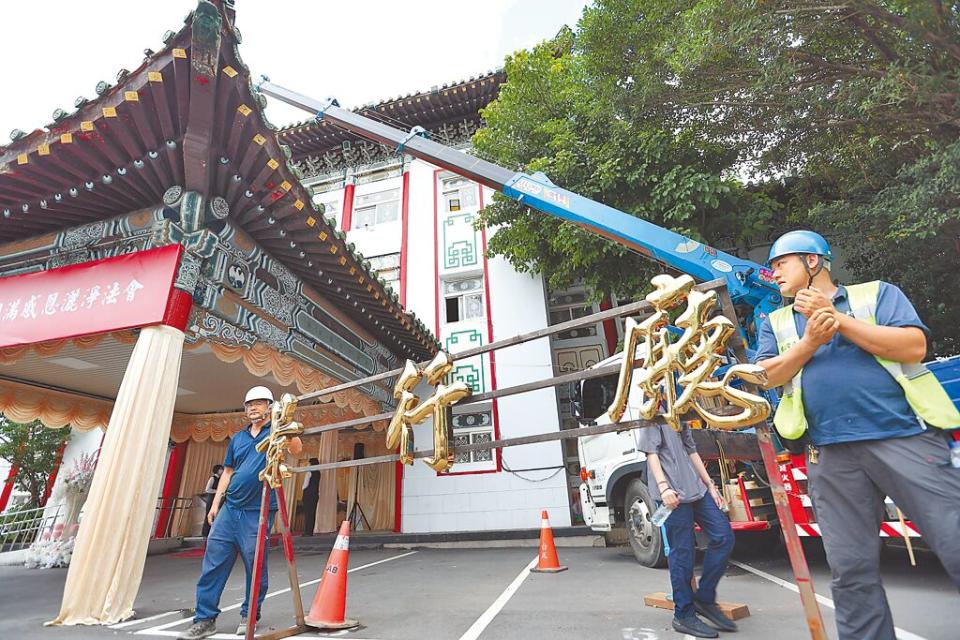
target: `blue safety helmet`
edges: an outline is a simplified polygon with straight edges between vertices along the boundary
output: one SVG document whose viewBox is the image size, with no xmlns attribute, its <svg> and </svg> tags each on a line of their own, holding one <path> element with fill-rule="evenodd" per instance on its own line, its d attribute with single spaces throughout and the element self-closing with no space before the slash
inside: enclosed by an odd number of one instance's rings
<svg viewBox="0 0 960 640">
<path fill-rule="evenodd" d="M 778 238 L 771 246 L 767 262 L 768 265 L 780 257 L 793 254 L 812 254 L 822 256 L 827 262 L 832 261 L 833 257 L 829 244 L 824 237 L 815 232 L 807 230 L 796 230 L 787 233 Z"/>
</svg>

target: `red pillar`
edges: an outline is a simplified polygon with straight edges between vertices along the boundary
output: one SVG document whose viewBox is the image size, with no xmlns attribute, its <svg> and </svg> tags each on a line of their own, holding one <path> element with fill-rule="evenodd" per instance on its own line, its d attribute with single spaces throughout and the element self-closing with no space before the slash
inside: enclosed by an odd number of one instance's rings
<svg viewBox="0 0 960 640">
<path fill-rule="evenodd" d="M 154 538 L 161 538 L 166 532 L 169 521 L 174 512 L 170 507 L 179 490 L 189 440 L 182 443 L 177 443 L 171 452 L 162 489 L 161 506 Z"/>
<path fill-rule="evenodd" d="M 45 506 L 50 496 L 55 485 L 59 470 L 62 464 L 63 457 L 67 441 L 65 440 L 60 446 L 54 467 L 49 477 L 45 487 L 44 493 L 41 500 L 41 506 Z"/>
<path fill-rule="evenodd" d="M 12 464 L 9 470 L 7 478 L 2 490 L 0 493 L 0 512 L 6 509 L 8 503 L 14 486 L 14 482 L 18 471 L 18 465 Z"/>
<path fill-rule="evenodd" d="M 394 533 L 401 533 L 402 529 L 402 502 L 403 466 L 398 460 L 395 464 L 395 515 Z"/>
<path fill-rule="evenodd" d="M 409 181 L 410 175 L 409 170 L 404 170 L 402 177 L 402 195 L 401 208 L 402 230 L 400 264 L 399 301 L 401 306 L 406 307 L 406 294 L 408 277 L 407 272 L 408 238 L 409 214 Z"/>
<path fill-rule="evenodd" d="M 618 342 L 618 337 L 614 318 L 603 321 L 603 331 L 608 350 L 607 357 L 614 355 Z M 605 311 L 612 308 L 610 297 L 605 297 L 600 305 L 600 310 Z"/>
<path fill-rule="evenodd" d="M 354 203 L 354 199 L 355 185 L 352 178 L 348 178 L 348 182 L 345 186 L 341 220 L 341 230 L 345 233 L 350 231 L 352 223 L 352 215 Z"/>
</svg>

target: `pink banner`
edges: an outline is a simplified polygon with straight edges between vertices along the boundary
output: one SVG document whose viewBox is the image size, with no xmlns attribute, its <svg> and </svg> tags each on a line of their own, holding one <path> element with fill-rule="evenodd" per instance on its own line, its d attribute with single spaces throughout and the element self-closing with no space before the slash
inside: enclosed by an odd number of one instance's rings
<svg viewBox="0 0 960 640">
<path fill-rule="evenodd" d="M 0 348 L 157 324 L 165 321 L 182 250 L 181 244 L 162 247 L 40 272 L 0 278 Z"/>
</svg>

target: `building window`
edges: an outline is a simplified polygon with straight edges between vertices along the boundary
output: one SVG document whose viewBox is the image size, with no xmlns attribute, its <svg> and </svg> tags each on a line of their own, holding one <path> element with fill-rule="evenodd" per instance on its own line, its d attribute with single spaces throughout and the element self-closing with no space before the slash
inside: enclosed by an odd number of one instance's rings
<svg viewBox="0 0 960 640">
<path fill-rule="evenodd" d="M 452 431 L 451 442 L 454 448 L 454 472 L 495 469 L 495 457 L 492 449 L 469 452 L 457 452 L 456 447 L 471 444 L 491 443 L 494 439 L 494 431 L 492 407 L 488 402 L 482 405 L 473 405 L 454 408 L 451 420 Z"/>
<path fill-rule="evenodd" d="M 566 292 L 550 296 L 549 304 L 549 319 L 550 325 L 555 325 L 585 317 L 595 313 L 599 310 L 589 301 L 585 292 Z M 595 337 L 599 335 L 599 324 L 584 326 L 557 334 L 554 339 L 561 340 Z"/>
<path fill-rule="evenodd" d="M 443 194 L 446 212 L 457 212 L 463 209 L 469 208 L 477 206 L 477 193 L 475 184 L 463 178 L 443 179 Z"/>
<path fill-rule="evenodd" d="M 475 277 L 452 280 L 447 280 L 443 282 L 445 325 L 485 317 L 485 312 L 483 294 L 483 279 L 480 275 Z"/>
<path fill-rule="evenodd" d="M 392 285 L 400 280 L 400 252 L 387 254 L 367 258 L 371 264 L 371 269 L 388 283 Z"/>
<path fill-rule="evenodd" d="M 395 188 L 380 192 L 356 196 L 353 217 L 353 229 L 373 228 L 378 225 L 398 221 L 400 214 L 400 202 L 401 188 Z"/>
</svg>

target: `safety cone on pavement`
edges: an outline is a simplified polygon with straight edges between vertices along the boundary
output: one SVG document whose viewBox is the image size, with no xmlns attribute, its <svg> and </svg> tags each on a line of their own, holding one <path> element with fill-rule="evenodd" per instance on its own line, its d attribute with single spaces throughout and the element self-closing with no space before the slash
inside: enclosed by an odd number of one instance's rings
<svg viewBox="0 0 960 640">
<path fill-rule="evenodd" d="M 359 626 L 359 620 L 345 619 L 350 526 L 349 521 L 345 520 L 342 524 L 335 543 L 328 560 L 317 592 L 305 621 L 308 626 L 323 629 L 346 629 Z"/>
<path fill-rule="evenodd" d="M 547 510 L 542 510 L 541 531 L 540 538 L 538 567 L 531 569 L 532 572 L 551 573 L 561 572 L 566 570 L 567 566 L 560 566 L 553 538 L 552 530 L 549 523 Z"/>
</svg>

